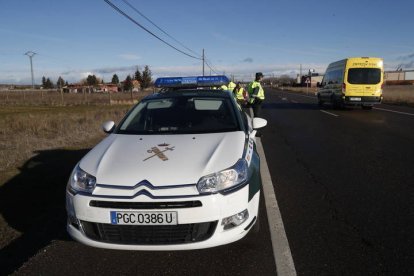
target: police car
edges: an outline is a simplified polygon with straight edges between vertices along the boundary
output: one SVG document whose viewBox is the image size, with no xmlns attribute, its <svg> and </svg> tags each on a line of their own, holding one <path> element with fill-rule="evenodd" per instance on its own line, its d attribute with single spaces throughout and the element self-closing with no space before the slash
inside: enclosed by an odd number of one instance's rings
<svg viewBox="0 0 414 276">
<path fill-rule="evenodd" d="M 84 244 L 101 248 L 135 250 L 181 250 L 206 248 L 234 242 L 244 237 L 257 223 L 261 182 L 259 156 L 256 151 L 255 137 L 256 129 L 266 126 L 267 121 L 260 118 L 251 118 L 242 111 L 230 91 L 207 89 L 229 83 L 226 76 L 201 77 L 160 78 L 154 83 L 162 91 L 146 97 L 131 109 L 116 127 L 113 121 L 103 123 L 103 129 L 109 135 L 89 152 L 75 167 L 68 182 L 66 195 L 67 229 L 71 237 Z"/>
</svg>

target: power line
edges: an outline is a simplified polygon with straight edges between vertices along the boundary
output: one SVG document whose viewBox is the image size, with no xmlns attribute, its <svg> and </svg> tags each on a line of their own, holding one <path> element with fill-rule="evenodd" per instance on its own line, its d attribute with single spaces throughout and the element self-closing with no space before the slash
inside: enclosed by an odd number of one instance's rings
<svg viewBox="0 0 414 276">
<path fill-rule="evenodd" d="M 215 73 L 216 75 L 220 75 L 220 73 L 219 73 L 212 68 L 213 66 L 208 63 L 212 63 L 211 62 L 210 60 L 206 60 L 205 62 L 207 66 L 208 67 L 209 67 L 211 71 Z"/>
<path fill-rule="evenodd" d="M 191 52 L 197 55 L 200 55 L 188 47 L 187 47 L 182 43 L 170 35 L 156 24 L 151 20 L 147 17 L 141 12 L 126 0 L 122 0 L 122 1 L 137 13 L 147 20 L 148 21 L 159 30 L 179 44 L 186 49 Z"/>
<path fill-rule="evenodd" d="M 123 11 L 111 2 L 108 0 L 103 0 L 115 10 L 122 15 L 141 28 L 156 38 L 170 47 L 183 54 L 187 56 L 198 60 L 202 60 L 202 59 L 189 54 L 175 47 L 161 38 L 156 35 L 143 26 L 135 20 L 128 15 Z"/>
</svg>

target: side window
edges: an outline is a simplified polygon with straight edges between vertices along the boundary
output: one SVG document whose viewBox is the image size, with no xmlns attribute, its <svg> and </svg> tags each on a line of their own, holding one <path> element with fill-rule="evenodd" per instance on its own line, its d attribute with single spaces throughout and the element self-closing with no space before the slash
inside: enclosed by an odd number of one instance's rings
<svg viewBox="0 0 414 276">
<path fill-rule="evenodd" d="M 326 75 L 326 84 L 332 84 L 332 71 L 328 71 Z"/>
<path fill-rule="evenodd" d="M 343 81 L 343 72 L 340 68 L 339 70 L 336 70 L 332 72 L 334 76 L 333 77 L 333 83 L 336 84 L 341 84 Z"/>
</svg>

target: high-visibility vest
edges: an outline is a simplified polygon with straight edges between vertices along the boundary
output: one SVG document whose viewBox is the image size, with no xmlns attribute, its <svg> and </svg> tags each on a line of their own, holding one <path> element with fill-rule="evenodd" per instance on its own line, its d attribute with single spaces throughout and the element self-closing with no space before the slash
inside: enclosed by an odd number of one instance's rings
<svg viewBox="0 0 414 276">
<path fill-rule="evenodd" d="M 236 91 L 236 95 L 235 93 L 236 99 L 240 100 L 244 100 L 244 91 L 243 87 L 241 87 L 237 90 Z"/>
<path fill-rule="evenodd" d="M 252 95 L 256 87 L 260 88 L 259 89 L 257 96 L 258 99 L 265 100 L 264 91 L 260 83 L 261 82 L 256 81 L 252 81 L 254 82 L 249 83 L 248 88 L 249 95 L 250 97 L 250 101 L 251 103 L 254 102 L 254 97 L 253 99 Z"/>
<path fill-rule="evenodd" d="M 228 90 L 232 92 L 233 92 L 233 91 L 236 86 L 237 85 L 233 82 L 231 80 L 228 84 Z"/>
</svg>

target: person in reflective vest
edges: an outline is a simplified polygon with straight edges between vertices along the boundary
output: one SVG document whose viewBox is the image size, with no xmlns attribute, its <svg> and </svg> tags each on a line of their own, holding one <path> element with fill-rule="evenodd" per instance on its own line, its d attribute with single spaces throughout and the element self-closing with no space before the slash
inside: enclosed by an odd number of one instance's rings
<svg viewBox="0 0 414 276">
<path fill-rule="evenodd" d="M 233 91 L 236 86 L 237 85 L 233 82 L 231 81 L 227 84 L 229 85 L 224 85 L 220 86 L 221 91 L 222 90 L 226 90 Z"/>
<path fill-rule="evenodd" d="M 254 117 L 258 117 L 261 110 L 261 105 L 265 98 L 264 91 L 262 87 L 260 82 L 263 78 L 263 74 L 261 72 L 257 72 L 259 73 L 256 73 L 255 80 L 249 83 L 248 87 L 249 99 L 249 103 L 251 106 L 253 110 Z"/>
<path fill-rule="evenodd" d="M 227 86 L 228 90 L 233 92 L 234 88 L 235 90 L 236 84 L 234 82 L 230 81 Z"/>
<path fill-rule="evenodd" d="M 222 90 L 228 90 L 228 87 L 225 85 L 221 85 L 220 88 Z"/>
<path fill-rule="evenodd" d="M 241 85 L 239 81 L 233 91 L 233 94 L 239 104 L 242 106 L 246 104 L 248 100 L 248 94 L 245 89 L 241 86 Z"/>
</svg>

